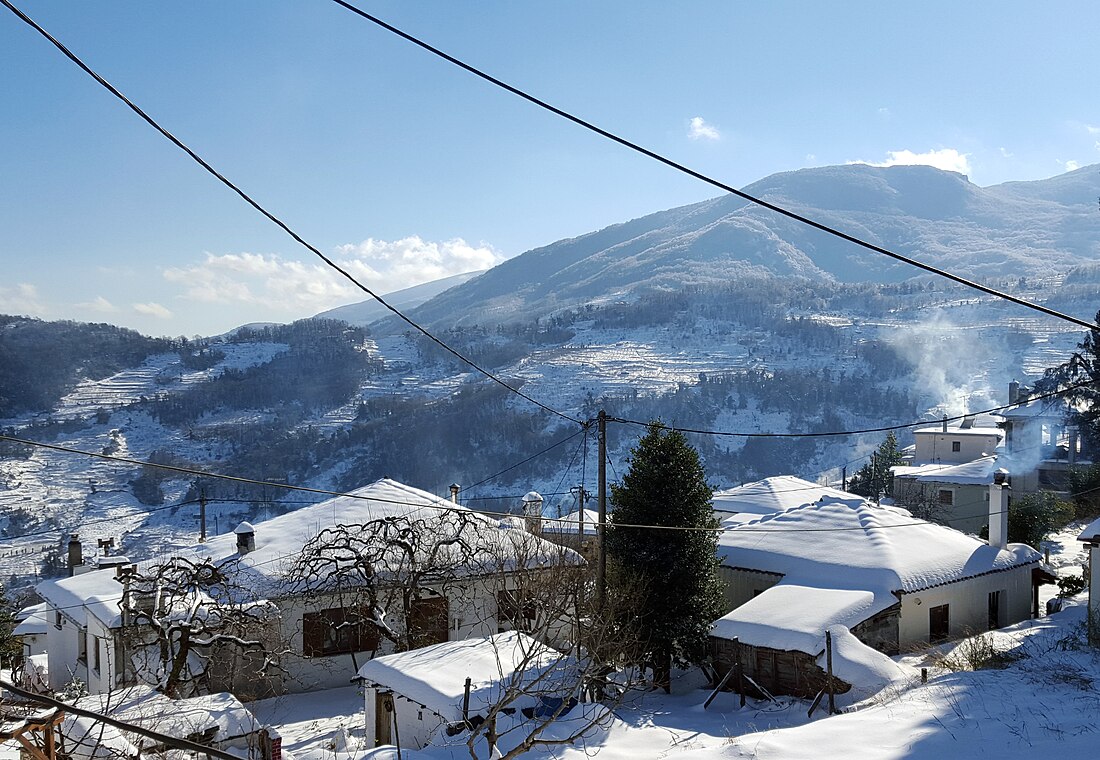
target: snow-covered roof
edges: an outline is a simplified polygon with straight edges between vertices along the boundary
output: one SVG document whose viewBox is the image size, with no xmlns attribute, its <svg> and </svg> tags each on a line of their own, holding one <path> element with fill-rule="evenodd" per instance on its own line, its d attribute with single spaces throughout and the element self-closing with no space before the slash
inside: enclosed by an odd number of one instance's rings
<svg viewBox="0 0 1100 760">
<path fill-rule="evenodd" d="M 935 434 L 948 435 L 954 437 L 965 437 L 974 436 L 1004 438 L 1004 431 L 999 428 L 985 427 L 972 427 L 966 428 L 955 426 L 949 426 L 945 432 L 941 425 L 922 428 L 913 429 L 913 434 Z"/>
<path fill-rule="evenodd" d="M 914 466 L 898 466 L 891 468 L 894 476 L 911 479 L 921 482 L 937 482 L 963 485 L 967 484 L 986 485 L 992 483 L 994 471 L 998 468 L 996 456 L 988 456 L 960 464 L 929 464 Z"/>
<path fill-rule="evenodd" d="M 570 551 L 521 531 L 508 529 L 499 521 L 437 496 L 390 479 L 381 479 L 349 493 L 253 524 L 255 549 L 239 555 L 235 534 L 222 534 L 183 553 L 221 563 L 232 562 L 237 576 L 237 584 L 246 586 L 261 596 L 274 593 L 306 543 L 326 529 L 367 524 L 383 518 L 400 517 L 422 522 L 423 529 L 444 531 L 463 519 L 494 559 L 512 558 L 532 566 L 562 560 L 563 552 L 569 554 L 565 561 L 584 561 Z M 442 548 L 440 555 L 444 560 L 451 552 L 456 566 L 474 575 L 484 569 L 476 560 L 471 564 L 462 547 L 452 546 Z"/>
<path fill-rule="evenodd" d="M 1100 543 L 1100 518 L 1098 518 L 1086 526 L 1078 538 L 1079 541 L 1091 543 Z"/>
<path fill-rule="evenodd" d="M 249 735 L 261 726 L 250 711 L 232 694 L 218 693 L 183 699 L 172 699 L 145 685 L 137 685 L 105 693 L 81 697 L 75 704 L 84 709 L 108 714 L 117 719 L 145 728 L 176 736 L 194 736 L 213 730 L 214 741 L 225 741 Z M 83 740 L 89 752 L 99 740 L 99 731 L 85 734 L 85 723 L 67 715 L 61 729 L 70 740 Z M 130 732 L 115 733 L 112 744 L 148 750 L 157 745 L 156 741 Z"/>
<path fill-rule="evenodd" d="M 788 651 L 799 651 L 816 656 L 821 651 L 824 631 L 835 624 L 850 628 L 897 603 L 897 598 L 887 592 L 875 593 L 863 590 L 814 588 L 795 584 L 781 583 L 768 589 L 715 622 L 711 634 L 724 639 L 738 639 L 741 643 Z"/>
<path fill-rule="evenodd" d="M 372 685 L 384 687 L 431 710 L 450 722 L 462 721 L 466 677 L 471 679 L 470 716 L 476 715 L 497 702 L 508 687 L 539 682 L 538 691 L 545 694 L 553 691 L 555 682 L 568 689 L 575 666 L 572 659 L 520 632 L 512 631 L 485 638 L 451 641 L 413 650 L 374 658 L 360 668 L 358 675 Z M 538 701 L 533 694 L 528 701 L 518 700 L 512 705 L 519 708 Z"/>
<path fill-rule="evenodd" d="M 908 593 L 970 577 L 1041 561 L 1040 554 L 1028 546 L 1013 544 L 1003 551 L 956 530 L 915 518 L 904 510 L 874 505 L 858 497 L 826 498 L 819 503 L 792 509 L 733 527 L 720 534 L 718 554 L 724 566 L 783 574 L 786 583 L 822 588 L 866 590 L 879 594 L 899 591 Z"/>
<path fill-rule="evenodd" d="M 47 632 L 49 624 L 49 604 L 45 601 L 22 609 L 16 616 L 20 621 L 13 630 L 13 634 L 18 636 L 42 634 Z"/>
<path fill-rule="evenodd" d="M 824 497 L 848 496 L 845 492 L 792 476 L 774 476 L 733 488 L 716 491 L 712 498 L 712 506 L 715 511 L 761 515 L 771 514 L 795 507 L 815 502 Z"/>
<path fill-rule="evenodd" d="M 87 613 L 93 615 L 110 629 L 121 625 L 121 613 L 119 604 L 123 591 L 123 587 L 116 577 L 115 573 L 107 570 L 89 572 L 66 578 L 44 581 L 36 586 L 36 591 L 54 609 L 60 610 L 80 626 L 87 626 Z"/>
<path fill-rule="evenodd" d="M 542 524 L 542 532 L 563 533 L 577 533 L 580 526 L 580 509 L 558 518 L 544 520 Z M 598 512 L 586 508 L 583 512 L 584 517 L 583 526 L 585 535 L 596 535 L 599 516 Z"/>
</svg>

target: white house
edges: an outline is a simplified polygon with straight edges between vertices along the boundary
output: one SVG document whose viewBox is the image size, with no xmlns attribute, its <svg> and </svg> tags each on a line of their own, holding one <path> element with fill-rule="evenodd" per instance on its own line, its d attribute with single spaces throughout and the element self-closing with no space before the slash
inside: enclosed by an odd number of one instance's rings
<svg viewBox="0 0 1100 760">
<path fill-rule="evenodd" d="M 1078 540 L 1084 543 L 1088 553 L 1089 583 L 1089 628 L 1088 633 L 1090 642 L 1100 642 L 1100 631 L 1097 626 L 1100 621 L 1100 518 L 1090 523 L 1079 536 Z"/>
<path fill-rule="evenodd" d="M 913 431 L 915 449 L 913 460 L 914 465 L 928 464 L 964 463 L 994 454 L 1005 435 L 1004 431 L 996 427 L 974 427 L 974 418 L 966 418 L 957 426 L 949 425 L 946 419 L 938 426 L 918 428 Z"/>
<path fill-rule="evenodd" d="M 22 641 L 24 658 L 43 654 L 46 650 L 45 643 L 49 625 L 47 619 L 49 612 L 49 604 L 42 602 L 22 609 L 16 616 L 18 622 L 12 633 Z"/>
<path fill-rule="evenodd" d="M 522 574 L 558 565 L 576 566 L 584 562 L 577 554 L 514 527 L 401 483 L 385 478 L 350 493 L 221 535 L 176 555 L 191 563 L 209 562 L 224 576 L 222 604 L 264 612 L 242 637 L 263 642 L 261 655 L 230 650 L 206 651 L 210 661 L 186 663 L 211 690 L 228 691 L 245 697 L 346 685 L 366 660 L 393 649 L 392 641 L 380 632 L 408 637 L 416 645 L 496 634 L 510 609 L 501 610 L 502 595 Z M 74 676 L 86 682 L 93 694 L 139 679 L 154 679 L 156 647 L 136 622 L 142 609 L 168 617 L 196 613 L 188 605 L 206 609 L 200 615 L 224 614 L 203 592 L 186 599 L 156 601 L 133 588 L 123 604 L 126 573 L 103 570 L 39 584 L 38 590 L 50 607 L 47 640 L 51 688 L 59 688 Z M 391 595 L 368 609 L 360 591 L 366 583 Z M 307 544 L 317 550 L 309 568 L 298 563 Z M 144 563 L 139 575 L 167 565 L 167 559 Z M 266 654 L 277 655 L 277 668 L 268 667 Z M 404 587 L 414 577 L 417 588 Z M 386 529 L 396 535 L 374 533 Z"/>
<path fill-rule="evenodd" d="M 994 473 L 1000 468 L 995 455 L 960 464 L 930 464 L 893 467 L 893 499 L 895 504 L 920 513 L 935 521 L 967 533 L 977 534 L 989 523 L 989 486 L 993 481 Z"/>
<path fill-rule="evenodd" d="M 846 498 L 830 498 L 748 522 L 724 531 L 719 540 L 720 572 L 727 584 L 727 600 L 732 611 L 715 624 L 711 640 L 721 669 L 735 659 L 764 686 L 789 694 L 791 684 L 812 685 L 798 651 L 812 660 L 820 654 L 818 643 L 829 626 L 843 625 L 868 646 L 890 655 L 908 647 L 1007 625 L 1037 613 L 1037 585 L 1053 578 L 1041 568 L 1041 556 L 1028 546 L 1003 544 L 1006 523 L 1001 512 L 991 532 L 991 545 L 955 530 L 914 518 L 903 509 L 877 506 L 851 495 Z M 1007 488 L 997 492 L 996 505 L 1002 506 Z"/>
<path fill-rule="evenodd" d="M 376 657 L 362 666 L 358 673 L 365 687 L 365 722 L 369 747 L 393 744 L 399 740 L 402 747 L 420 749 L 428 745 L 465 744 L 468 728 L 496 718 L 496 714 L 543 708 L 563 714 L 578 685 L 575 660 L 521 633 L 512 631 L 489 637 L 446 642 L 420 649 Z"/>
<path fill-rule="evenodd" d="M 121 626 L 120 603 L 124 589 L 116 574 L 117 568 L 113 566 L 100 570 L 94 570 L 67 578 L 42 582 L 36 588 L 48 608 L 46 639 L 49 688 L 57 692 L 75 679 L 83 682 L 91 693 L 105 692 L 114 688 L 121 683 L 122 664 L 118 656 L 118 632 Z"/>
<path fill-rule="evenodd" d="M 1016 492 L 1033 493 L 1041 490 L 1068 491 L 1069 470 L 1078 464 L 1087 462 L 1090 453 L 1082 448 L 1083 442 L 1076 429 L 1066 423 L 1068 404 L 1063 398 L 1030 399 L 1031 390 L 1014 382 L 1009 385 L 1009 403 L 1019 403 L 1020 405 L 1002 412 L 1006 437 L 1001 461 L 1003 466 L 1012 472 L 1012 485 Z"/>
</svg>

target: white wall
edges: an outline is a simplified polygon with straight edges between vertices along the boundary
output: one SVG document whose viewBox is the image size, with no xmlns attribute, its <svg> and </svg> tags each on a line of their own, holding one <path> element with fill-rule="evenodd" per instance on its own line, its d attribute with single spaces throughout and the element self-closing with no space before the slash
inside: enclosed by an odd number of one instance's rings
<svg viewBox="0 0 1100 760">
<path fill-rule="evenodd" d="M 914 464 L 935 463 L 962 463 L 969 462 L 993 453 L 1000 440 L 1000 431 L 992 431 L 987 434 L 975 432 L 976 429 L 963 430 L 949 427 L 947 434 L 940 431 L 914 431 L 915 451 Z M 960 443 L 960 451 L 956 452 L 952 451 L 952 442 Z"/>
<path fill-rule="evenodd" d="M 1030 618 L 1032 599 L 1032 564 L 903 595 L 899 629 L 899 644 L 903 652 L 908 647 L 929 642 L 929 609 L 944 604 L 949 604 L 949 637 L 955 639 L 973 633 L 988 630 L 988 594 L 994 591 L 1004 591 L 1001 602 L 1003 626 Z"/>
<path fill-rule="evenodd" d="M 86 667 L 78 661 L 78 636 L 84 636 L 83 627 L 77 624 L 75 620 L 62 611 L 62 624 L 60 628 L 54 626 L 55 610 L 51 607 L 48 616 L 48 623 L 46 647 L 48 655 L 49 679 L 50 690 L 59 691 L 75 677 L 86 683 L 88 675 Z"/>
<path fill-rule="evenodd" d="M 422 749 L 430 743 L 438 747 L 448 742 L 462 744 L 466 739 L 465 733 L 448 738 L 445 733 L 447 722 L 438 714 L 394 693 L 393 705 L 394 705 L 393 722 L 396 732 L 391 729 L 391 742 L 396 743 L 399 739 L 402 749 Z M 376 720 L 377 690 L 368 687 L 365 691 L 365 721 L 367 748 L 377 747 L 377 738 L 375 734 Z"/>
<path fill-rule="evenodd" d="M 319 657 L 304 657 L 303 614 L 340 606 L 339 597 L 330 595 L 307 600 L 301 597 L 288 597 L 277 601 L 281 611 L 281 641 L 288 651 L 280 660 L 287 676 L 283 686 L 289 693 L 346 686 L 357 676 L 358 669 L 371 658 L 372 652 L 349 653 Z M 449 640 L 489 636 L 497 633 L 496 597 L 494 588 L 485 579 L 472 579 L 450 585 L 446 591 L 449 608 Z M 390 653 L 394 650 L 391 643 L 383 639 L 380 649 L 374 654 L 381 655 Z M 400 631 L 404 623 L 394 615 L 387 621 Z M 345 595 L 344 604 L 350 598 Z"/>
</svg>

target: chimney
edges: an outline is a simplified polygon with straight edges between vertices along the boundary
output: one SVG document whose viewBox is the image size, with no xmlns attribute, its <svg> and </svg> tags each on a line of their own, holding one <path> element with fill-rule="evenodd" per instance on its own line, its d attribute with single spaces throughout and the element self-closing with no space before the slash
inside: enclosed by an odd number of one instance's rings
<svg viewBox="0 0 1100 760">
<path fill-rule="evenodd" d="M 246 521 L 243 521 L 233 530 L 237 537 L 237 548 L 238 554 L 243 555 L 255 550 L 255 530 L 251 524 Z"/>
<path fill-rule="evenodd" d="M 451 497 L 452 503 L 458 504 L 458 496 L 461 488 L 459 484 L 454 483 L 449 486 Z"/>
<path fill-rule="evenodd" d="M 1019 395 L 1020 385 L 1018 381 L 1013 380 L 1009 383 L 1008 390 L 1008 404 L 1015 404 L 1019 399 Z"/>
<path fill-rule="evenodd" d="M 945 414 L 942 420 L 942 432 L 947 434 L 948 430 L 948 418 Z"/>
<path fill-rule="evenodd" d="M 82 550 L 82 546 L 77 534 L 71 534 L 69 540 L 67 548 L 67 565 L 69 578 L 77 574 L 76 569 L 83 565 Z"/>
<path fill-rule="evenodd" d="M 1011 490 L 1008 484 L 1008 471 L 1000 467 L 993 475 L 993 482 L 990 486 L 988 544 L 994 548 L 1003 549 L 1007 548 L 1008 513 L 1010 492 Z"/>
<path fill-rule="evenodd" d="M 538 492 L 530 491 L 523 498 L 523 509 L 527 531 L 533 534 L 539 535 L 542 531 L 542 516 L 543 498 Z"/>
</svg>

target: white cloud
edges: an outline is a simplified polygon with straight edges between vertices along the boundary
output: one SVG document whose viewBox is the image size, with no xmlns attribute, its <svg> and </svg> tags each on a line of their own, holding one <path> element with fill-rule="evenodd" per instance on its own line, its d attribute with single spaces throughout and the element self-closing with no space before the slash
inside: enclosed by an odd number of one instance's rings
<svg viewBox="0 0 1100 760">
<path fill-rule="evenodd" d="M 892 115 L 890 109 L 886 107 L 880 107 L 877 111 L 879 117 L 884 120 L 889 120 Z"/>
<path fill-rule="evenodd" d="M 160 319 L 168 319 L 172 317 L 172 312 L 161 304 L 154 302 L 136 303 L 132 304 L 134 311 L 147 316 L 151 316 Z"/>
<path fill-rule="evenodd" d="M 1077 170 L 1080 166 L 1079 162 L 1075 160 L 1068 160 L 1063 162 L 1059 161 L 1062 165 L 1065 172 L 1071 172 Z"/>
<path fill-rule="evenodd" d="M 120 310 L 109 301 L 102 296 L 98 296 L 90 302 L 83 302 L 75 304 L 75 307 L 82 310 L 100 313 L 116 313 Z"/>
<path fill-rule="evenodd" d="M 851 164 L 867 164 L 871 166 L 884 167 L 899 165 L 926 165 L 943 170 L 969 174 L 971 170 L 969 162 L 969 154 L 960 152 L 954 148 L 932 149 L 923 153 L 915 153 L 909 150 L 888 151 L 886 160 L 881 162 L 872 162 L 860 160 L 847 162 Z"/>
<path fill-rule="evenodd" d="M 203 262 L 190 267 L 166 269 L 163 274 L 166 280 L 183 286 L 183 298 L 198 302 L 252 304 L 291 315 L 311 313 L 369 297 L 350 282 L 323 263 L 305 263 L 285 260 L 274 254 L 246 253 L 218 255 L 207 254 Z M 367 287 L 382 294 L 450 276 L 490 268 L 504 258 L 488 245 L 473 246 L 460 239 L 438 242 L 424 241 L 416 235 L 396 241 L 366 240 L 357 244 L 345 244 L 336 249 L 338 264 Z"/>
<path fill-rule="evenodd" d="M 39 316 L 45 316 L 48 310 L 40 299 L 36 286 L 26 283 L 21 283 L 12 287 L 0 286 L 0 313 L 16 315 Z"/>
<path fill-rule="evenodd" d="M 714 141 L 721 139 L 721 135 L 718 129 L 712 125 L 708 124 L 702 117 L 696 116 L 691 119 L 689 123 L 688 137 L 693 140 L 697 140 L 704 139 Z"/>
<path fill-rule="evenodd" d="M 1014 157 L 1014 154 L 1003 147 L 999 147 L 999 151 L 1003 158 L 1009 159 Z"/>
</svg>

